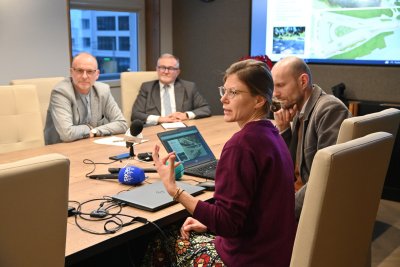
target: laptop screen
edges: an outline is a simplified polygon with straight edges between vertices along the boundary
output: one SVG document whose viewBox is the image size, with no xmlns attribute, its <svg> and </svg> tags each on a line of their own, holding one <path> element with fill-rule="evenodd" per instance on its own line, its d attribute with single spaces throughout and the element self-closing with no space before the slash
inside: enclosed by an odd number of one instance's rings
<svg viewBox="0 0 400 267">
<path fill-rule="evenodd" d="M 201 135 L 196 126 L 188 126 L 190 127 L 180 128 L 175 130 L 158 133 L 158 137 L 167 151 L 168 152 L 176 151 L 175 152 L 178 159 L 186 168 L 203 163 L 216 160 L 214 155 L 202 136 Z"/>
</svg>

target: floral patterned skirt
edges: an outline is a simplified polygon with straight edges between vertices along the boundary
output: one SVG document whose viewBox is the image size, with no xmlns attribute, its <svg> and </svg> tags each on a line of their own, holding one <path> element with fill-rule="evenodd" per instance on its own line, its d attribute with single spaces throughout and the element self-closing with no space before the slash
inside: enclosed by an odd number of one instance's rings
<svg viewBox="0 0 400 267">
<path fill-rule="evenodd" d="M 166 231 L 166 238 L 158 234 L 156 238 L 149 243 L 141 266 L 162 267 L 172 266 L 171 261 L 174 261 L 175 266 L 184 267 L 188 266 L 209 267 L 214 266 L 219 267 L 226 266 L 219 257 L 214 244 L 215 236 L 209 233 L 199 233 L 191 232 L 189 240 L 182 240 L 179 234 L 179 229 L 175 226 Z"/>
</svg>

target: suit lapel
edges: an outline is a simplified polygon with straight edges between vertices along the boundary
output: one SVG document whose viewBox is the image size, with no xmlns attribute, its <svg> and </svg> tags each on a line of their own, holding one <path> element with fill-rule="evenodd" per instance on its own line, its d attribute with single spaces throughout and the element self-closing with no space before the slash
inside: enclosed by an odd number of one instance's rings
<svg viewBox="0 0 400 267">
<path fill-rule="evenodd" d="M 175 85 L 174 83 L 175 102 L 176 106 L 176 111 L 179 112 L 184 112 L 183 108 L 184 94 L 184 89 L 182 85 L 179 81 L 176 81 Z"/>
<path fill-rule="evenodd" d="M 151 93 L 151 97 L 153 102 L 154 103 L 157 110 L 160 115 L 161 113 L 161 106 L 160 89 L 160 85 L 158 79 L 153 85 L 152 89 L 150 93 Z"/>
<path fill-rule="evenodd" d="M 73 112 L 76 113 L 74 112 L 78 113 L 73 115 L 74 119 L 74 124 L 76 124 L 78 125 L 85 120 L 86 108 L 86 107 L 82 101 L 81 97 L 79 93 L 73 89 L 74 90 L 75 100 L 76 112 L 74 109 Z M 73 104 L 72 106 L 74 106 Z"/>
</svg>

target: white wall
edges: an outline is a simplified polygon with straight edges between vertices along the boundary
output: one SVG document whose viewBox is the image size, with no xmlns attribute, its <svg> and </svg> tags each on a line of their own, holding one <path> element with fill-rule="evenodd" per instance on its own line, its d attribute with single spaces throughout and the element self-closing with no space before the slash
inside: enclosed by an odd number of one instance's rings
<svg viewBox="0 0 400 267">
<path fill-rule="evenodd" d="M 67 0 L 0 0 L 0 58 L 2 67 L 0 73 L 0 85 L 9 84 L 10 80 L 15 79 L 31 78 L 55 76 L 66 76 L 70 65 L 67 8 Z"/>
</svg>

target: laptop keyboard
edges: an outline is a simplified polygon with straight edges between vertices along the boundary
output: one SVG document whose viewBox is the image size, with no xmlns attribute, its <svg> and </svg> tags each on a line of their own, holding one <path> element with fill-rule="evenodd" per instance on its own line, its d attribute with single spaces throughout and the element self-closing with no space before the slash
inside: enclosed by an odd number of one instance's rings
<svg viewBox="0 0 400 267">
<path fill-rule="evenodd" d="M 214 161 L 207 164 L 199 165 L 201 166 L 192 167 L 186 171 L 184 171 L 188 174 L 189 174 L 200 177 L 215 179 L 215 172 L 217 165 L 217 161 Z"/>
</svg>

